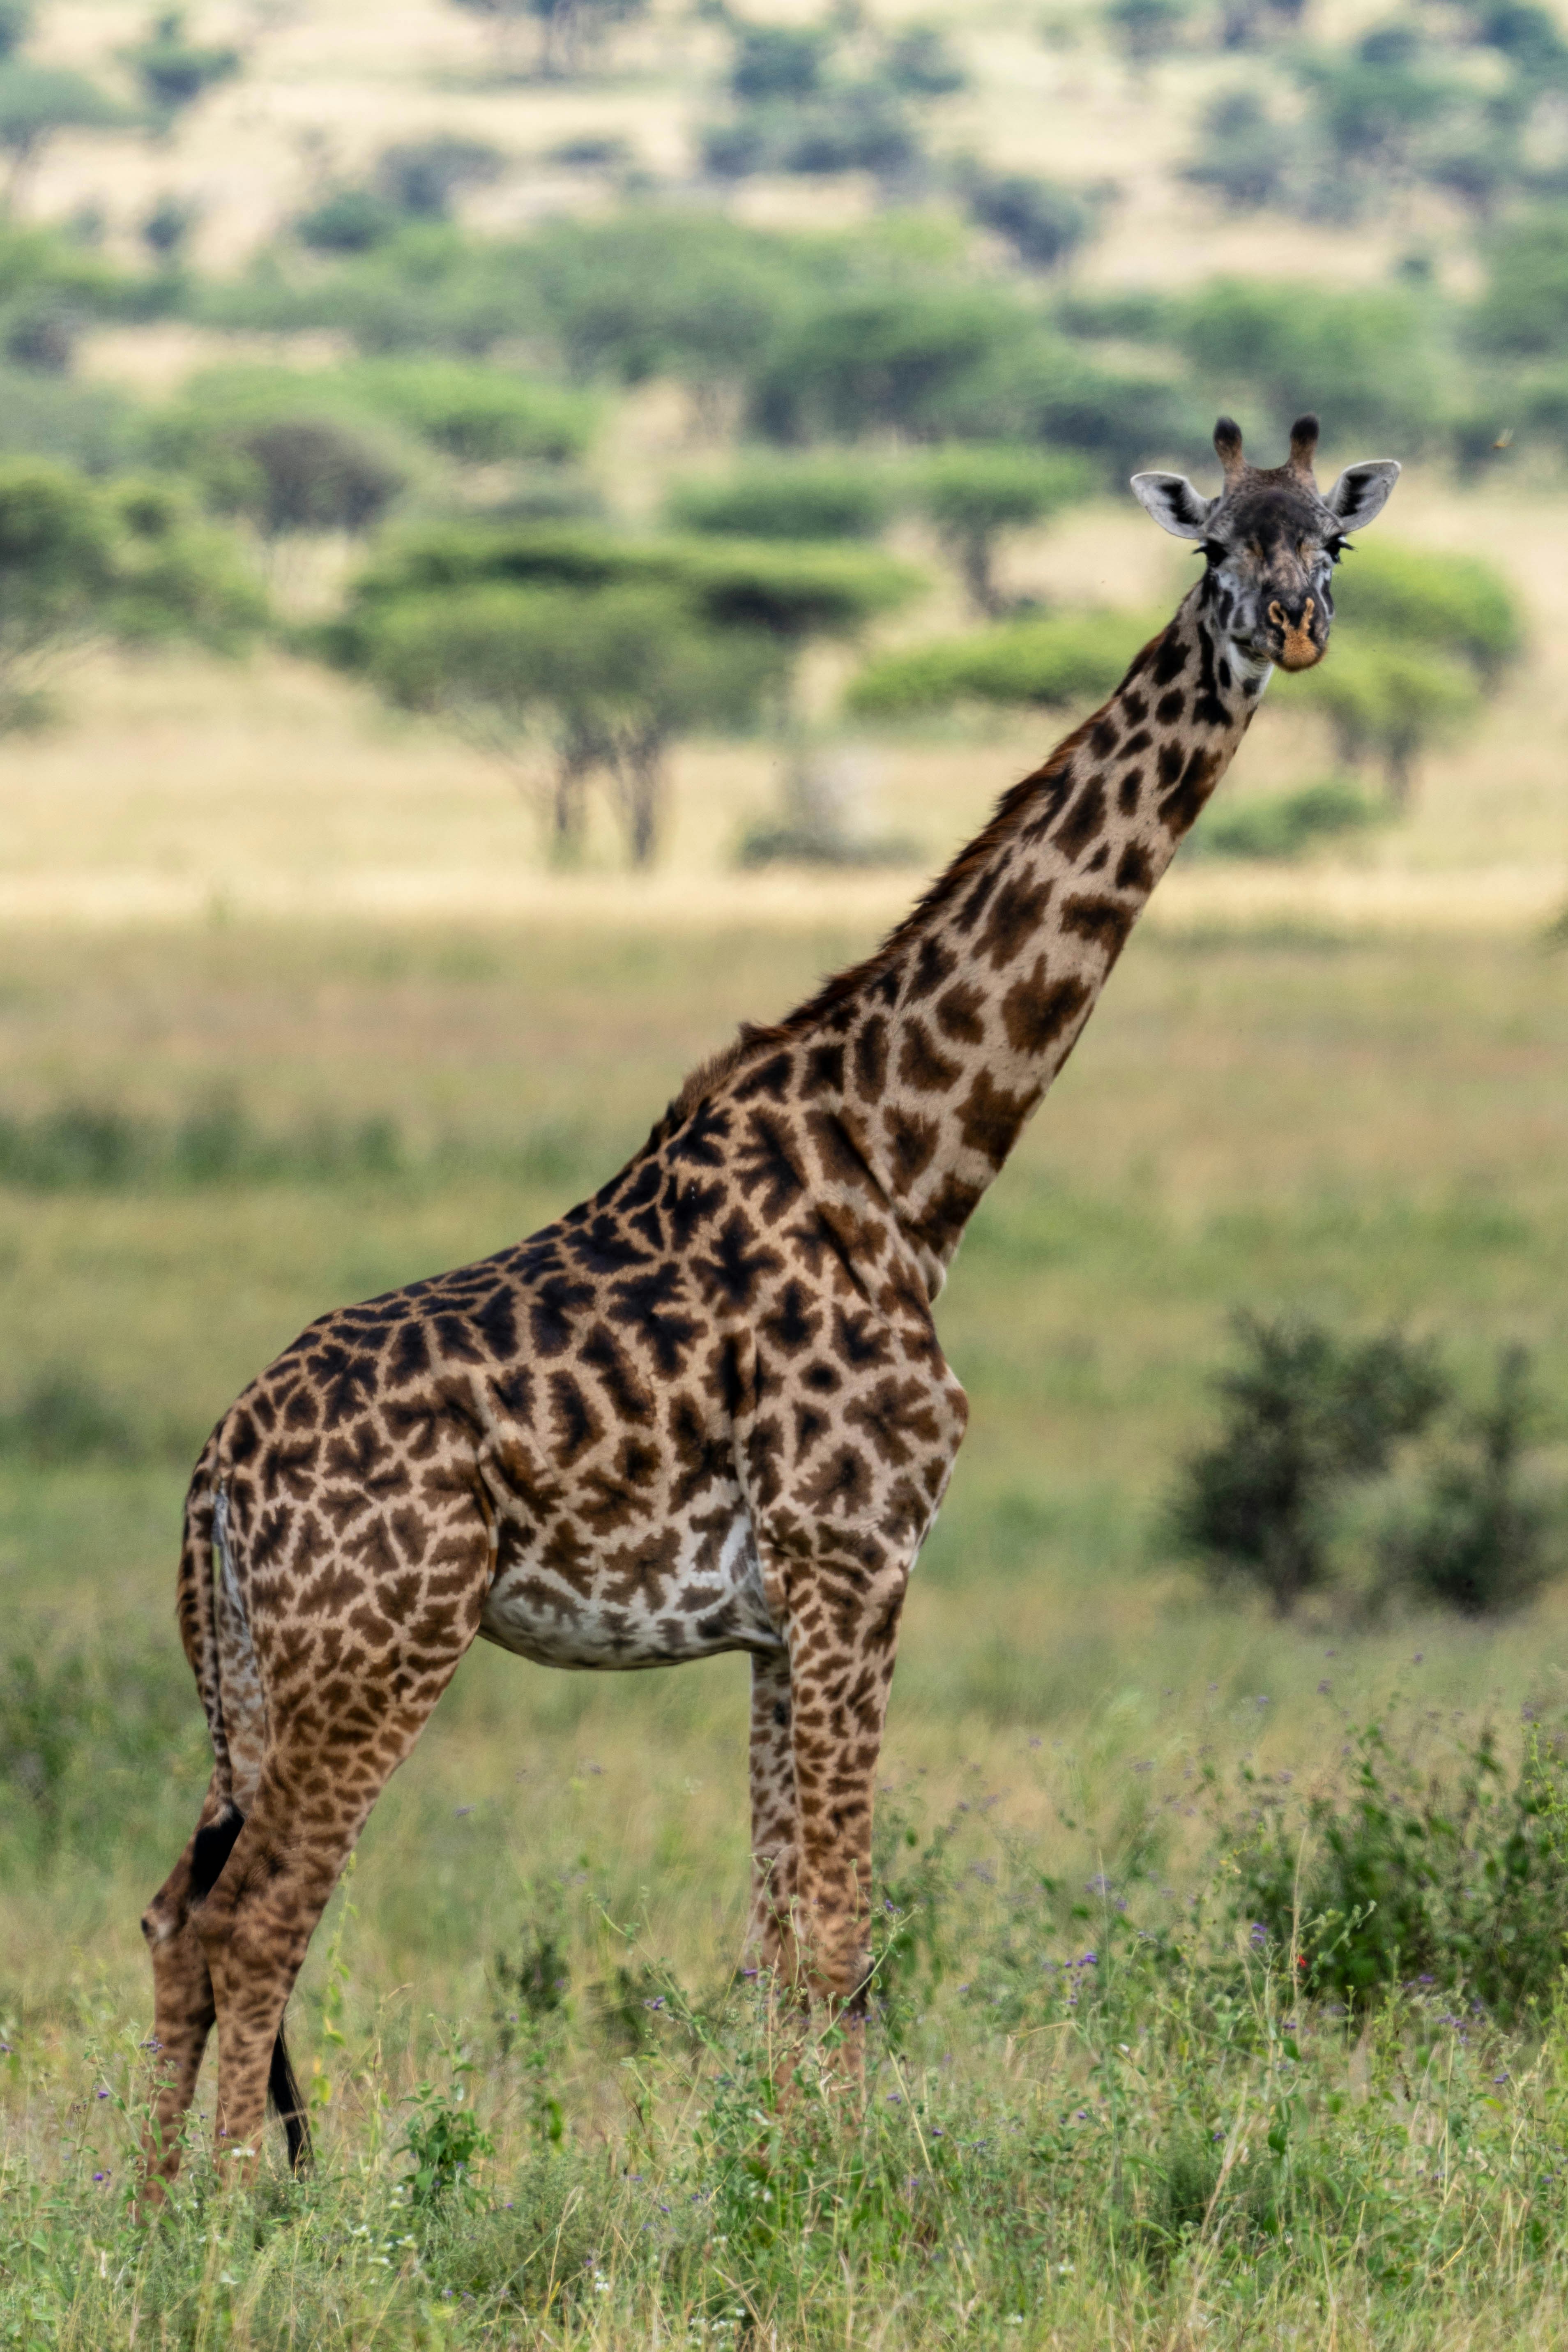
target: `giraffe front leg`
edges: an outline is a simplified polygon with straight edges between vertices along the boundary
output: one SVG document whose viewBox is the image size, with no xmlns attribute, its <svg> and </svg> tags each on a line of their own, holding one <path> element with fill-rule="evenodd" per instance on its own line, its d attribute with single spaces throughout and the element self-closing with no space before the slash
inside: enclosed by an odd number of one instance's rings
<svg viewBox="0 0 1568 2352">
<path fill-rule="evenodd" d="M 792 1558 L 785 1571 L 790 1666 L 790 1739 L 795 1830 L 788 1933 L 781 1951 L 781 1971 L 799 1985 L 820 2020 L 839 2031 L 835 2042 L 837 2067 L 855 2083 L 863 2075 L 863 2029 L 870 1981 L 870 1874 L 874 1791 L 910 1561 L 889 1558 L 879 1538 L 821 1528 L 810 1541 L 808 1559 Z"/>
</svg>

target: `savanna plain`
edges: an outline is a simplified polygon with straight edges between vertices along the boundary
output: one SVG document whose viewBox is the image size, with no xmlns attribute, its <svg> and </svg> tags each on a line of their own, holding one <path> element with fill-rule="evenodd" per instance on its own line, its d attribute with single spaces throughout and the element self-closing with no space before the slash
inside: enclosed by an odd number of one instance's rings
<svg viewBox="0 0 1568 2352">
<path fill-rule="evenodd" d="M 289 2010 L 316 2162 L 292 2179 L 270 2133 L 253 2192 L 225 2189 L 211 2146 L 212 2055 L 184 2166 L 155 2221 L 138 2216 L 136 2145 L 144 2125 L 150 1974 L 137 1927 L 189 1832 L 210 1767 L 172 1616 L 179 1513 L 187 1471 L 231 1396 L 319 1311 L 500 1248 L 594 1191 L 741 1019 L 768 1019 L 865 950 L 1089 698 L 1049 680 L 1058 606 L 1090 606 L 1123 659 L 1190 575 L 1112 478 L 1127 456 L 1205 463 L 1173 408 L 1143 445 L 1142 380 L 1072 493 L 1008 526 L 994 611 L 970 606 L 928 514 L 891 520 L 889 546 L 925 585 L 806 646 L 784 711 L 672 721 L 658 856 L 629 872 L 616 803 L 596 785 L 580 837 L 542 825 L 549 743 L 480 748 L 453 703 L 388 689 L 311 638 L 347 582 L 429 529 L 641 545 L 672 484 L 768 470 L 750 394 L 682 376 L 684 344 L 569 389 L 584 403 L 568 459 L 531 452 L 517 477 L 378 437 L 358 318 L 411 317 L 445 272 L 562 215 L 600 224 L 692 202 L 702 111 L 745 97 L 744 23 L 725 11 L 599 11 L 611 29 L 546 69 L 521 45 L 500 60 L 484 11 L 258 11 L 212 37 L 239 39 L 244 68 L 146 140 L 79 123 L 54 137 L 14 201 L 5 247 L 88 235 L 95 269 L 161 270 L 135 245 L 135 220 L 174 181 L 203 191 L 164 314 L 136 316 L 110 280 L 38 416 L 107 389 L 129 402 L 206 404 L 242 441 L 280 380 L 342 383 L 321 414 L 407 468 L 372 528 L 317 515 L 288 527 L 216 500 L 270 618 L 246 658 L 81 629 L 50 729 L 0 740 L 0 2347 L 1500 2351 L 1568 2338 L 1568 1576 L 1545 1576 L 1524 1606 L 1468 1614 L 1426 1605 L 1380 1570 L 1379 1529 L 1413 1507 L 1417 1460 L 1397 1445 L 1321 1531 L 1321 1581 L 1280 1616 L 1178 1540 L 1173 1496 L 1218 1422 L 1235 1318 L 1431 1348 L 1451 1380 L 1454 1444 L 1521 1349 L 1536 1399 L 1529 1470 L 1562 1560 L 1568 1472 L 1568 719 L 1563 455 L 1343 357 L 1385 294 L 1410 352 L 1483 286 L 1490 250 L 1446 180 L 1316 215 L 1297 183 L 1224 204 L 1178 167 L 1238 54 L 1277 98 L 1309 37 L 1326 55 L 1377 35 L 1375 14 L 975 8 L 917 52 L 952 136 L 1000 172 L 1032 168 L 1042 120 L 1079 193 L 1081 247 L 1050 274 L 982 246 L 979 277 L 1109 369 L 1134 345 L 1191 352 L 1173 305 L 1220 270 L 1306 289 L 1308 323 L 1232 399 L 1261 445 L 1318 394 L 1276 380 L 1319 361 L 1367 446 L 1324 407 L 1335 454 L 1414 455 L 1387 523 L 1424 658 L 1456 667 L 1442 593 L 1428 611 L 1408 582 L 1477 556 L 1507 585 L 1515 631 L 1373 811 L 1369 747 L 1416 670 L 1405 640 L 1359 745 L 1282 680 L 1205 826 L 1307 793 L 1350 753 L 1352 821 L 1301 848 L 1184 853 L 1134 936 L 1068 1068 L 972 1224 L 937 1312 L 972 1429 L 905 1615 L 879 1796 L 872 2001 L 864 2103 L 807 2061 L 793 2105 L 776 2095 L 779 2029 L 745 1948 L 747 1670 L 742 1659 L 660 1675 L 553 1675 L 478 1644 L 395 1779 L 319 1931 Z M 984 181 L 778 166 L 696 201 L 834 288 L 836 237 L 921 298 L 965 272 L 952 191 Z M 300 208 L 359 200 L 378 146 L 450 133 L 506 150 L 451 217 L 395 220 L 384 174 L 365 248 L 297 237 Z M 889 714 L 844 690 L 867 644 L 875 659 L 1036 625 L 1043 685 Z M 747 861 L 788 771 L 830 785 L 882 856 Z M 41 10 L 34 39 L 51 65 L 97 68 L 141 23 L 108 4 Z M 913 463 L 920 447 L 1059 428 L 868 416 L 850 470 Z M 532 383 L 543 344 L 458 337 L 462 367 Z M 823 17 L 822 56 L 925 19 Z M 1196 361 L 1181 381 L 1212 419 L 1213 379 Z"/>
</svg>

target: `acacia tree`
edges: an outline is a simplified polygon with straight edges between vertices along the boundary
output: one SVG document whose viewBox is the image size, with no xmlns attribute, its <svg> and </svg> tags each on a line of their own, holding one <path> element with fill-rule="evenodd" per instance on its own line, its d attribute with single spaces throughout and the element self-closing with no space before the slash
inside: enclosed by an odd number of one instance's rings
<svg viewBox="0 0 1568 2352">
<path fill-rule="evenodd" d="M 227 538 L 199 520 L 181 494 L 164 484 L 123 482 L 102 488 L 65 468 L 32 458 L 0 463 L 0 730 L 34 725 L 49 713 L 48 681 L 68 655 L 98 642 L 141 647 L 183 640 L 224 652 L 237 650 L 265 618 L 265 603 Z"/>
<path fill-rule="evenodd" d="M 916 500 L 959 565 L 973 609 L 984 618 L 995 618 L 1004 607 L 994 577 L 995 552 L 1003 532 L 1041 522 L 1058 510 L 1092 494 L 1093 479 L 1084 461 L 1073 456 L 1014 446 L 955 446 L 932 455 L 917 479 Z"/>
<path fill-rule="evenodd" d="M 568 859 L 579 850 L 585 824 L 587 785 L 596 772 L 605 775 L 634 867 L 646 869 L 657 854 L 666 811 L 668 755 L 676 740 L 700 729 L 742 725 L 752 719 L 779 674 L 778 648 L 759 630 L 714 630 L 687 601 L 650 583 L 594 587 L 521 584 L 490 579 L 448 592 L 393 599 L 373 614 L 366 634 L 366 667 L 374 684 L 394 705 L 440 716 L 524 778 L 542 807 L 556 855 Z M 543 746 L 548 775 L 540 786 L 535 754 Z"/>
</svg>

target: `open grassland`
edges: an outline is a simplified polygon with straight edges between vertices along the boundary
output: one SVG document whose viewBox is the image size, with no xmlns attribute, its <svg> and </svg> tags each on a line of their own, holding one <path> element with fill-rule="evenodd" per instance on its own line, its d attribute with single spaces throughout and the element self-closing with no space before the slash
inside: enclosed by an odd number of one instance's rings
<svg viewBox="0 0 1568 2352">
<path fill-rule="evenodd" d="M 1564 1596 L 1496 1631 L 1364 1614 L 1352 1591 L 1289 1628 L 1206 1598 L 1161 1555 L 1157 1510 L 1176 1455 L 1202 1427 L 1228 1307 L 1287 1307 L 1440 1337 L 1472 1382 L 1504 1337 L 1531 1345 L 1551 1395 L 1568 1390 L 1563 1223 L 1568 963 L 1532 938 L 1276 929 L 1140 935 L 1057 1093 L 973 1225 L 940 1312 L 975 1410 L 972 1439 L 910 1600 L 885 1769 L 884 1887 L 910 1930 L 888 1960 L 865 2134 L 810 2104 L 779 2137 L 749 1994 L 725 1996 L 742 1930 L 744 1664 L 595 1681 L 477 1651 L 374 1818 L 297 1996 L 297 2042 L 324 2154 L 319 2185 L 220 2212 L 203 2187 L 150 2245 L 122 2218 L 146 2003 L 137 1913 L 186 1832 L 205 1774 L 205 1737 L 168 1611 L 183 1461 L 232 1391 L 315 1310 L 500 1245 L 593 1187 L 737 1017 L 778 1010 L 866 941 L 865 918 L 812 928 L 259 922 L 14 933 L 0 950 L 0 1093 L 27 1120 L 113 1106 L 153 1157 L 0 1191 L 10 1391 L 65 1366 L 114 1407 L 120 1450 L 55 1466 L 12 1457 L 0 1469 L 10 1734 L 31 1706 L 40 1753 L 0 1834 L 0 2080 L 12 2231 L 3 2320 L 18 2344 L 778 2343 L 1522 2344 L 1561 2325 L 1563 2045 L 1549 2016 L 1513 2038 L 1419 1988 L 1376 2025 L 1291 2000 L 1278 1954 L 1243 1962 L 1211 1856 L 1242 1765 L 1317 1784 L 1397 1690 L 1412 1727 L 1498 1723 L 1505 1755 L 1568 1698 Z M 420 2083 L 438 2137 L 476 2113 L 495 2151 L 428 2209 L 399 2191 Z M 195 1117 L 274 1155 L 246 1176 L 155 1153 Z M 374 1150 L 332 1150 L 376 1120 Z"/>
</svg>

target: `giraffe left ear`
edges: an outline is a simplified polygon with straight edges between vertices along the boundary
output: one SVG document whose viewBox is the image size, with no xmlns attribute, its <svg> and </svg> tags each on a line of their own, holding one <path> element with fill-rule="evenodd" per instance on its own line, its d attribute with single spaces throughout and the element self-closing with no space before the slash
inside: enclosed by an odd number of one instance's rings
<svg viewBox="0 0 1568 2352">
<path fill-rule="evenodd" d="M 1384 506 L 1402 468 L 1394 459 L 1360 462 L 1345 469 L 1328 494 L 1326 502 L 1346 533 L 1372 523 Z"/>
<path fill-rule="evenodd" d="M 1147 471 L 1131 477 L 1131 487 L 1135 497 L 1158 523 L 1173 535 L 1202 541 L 1207 535 L 1208 517 L 1219 500 L 1205 499 L 1184 477 L 1172 473 Z"/>
</svg>

